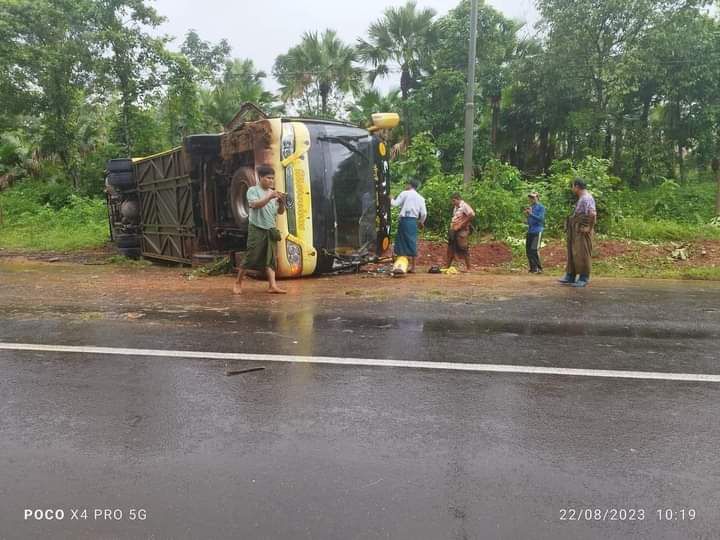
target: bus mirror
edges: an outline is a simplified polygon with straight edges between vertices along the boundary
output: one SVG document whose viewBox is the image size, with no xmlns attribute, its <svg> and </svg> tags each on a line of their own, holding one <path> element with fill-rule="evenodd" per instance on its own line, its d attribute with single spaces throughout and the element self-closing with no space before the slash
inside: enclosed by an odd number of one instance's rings
<svg viewBox="0 0 720 540">
<path fill-rule="evenodd" d="M 388 129 L 392 129 L 399 125 L 400 121 L 400 116 L 396 113 L 376 113 L 372 115 L 372 121 L 374 130 Z"/>
</svg>

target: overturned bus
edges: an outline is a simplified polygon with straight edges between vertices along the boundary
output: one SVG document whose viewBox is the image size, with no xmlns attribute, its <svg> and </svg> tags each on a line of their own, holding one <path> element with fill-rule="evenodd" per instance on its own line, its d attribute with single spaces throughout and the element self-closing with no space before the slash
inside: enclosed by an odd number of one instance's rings
<svg viewBox="0 0 720 540">
<path fill-rule="evenodd" d="M 373 114 L 373 127 L 366 129 L 347 123 L 314 119 L 257 117 L 250 121 L 245 119 L 248 109 L 244 106 L 222 134 L 186 136 L 182 146 L 150 157 L 110 160 L 106 182 L 112 234 L 118 248 L 124 255 L 198 265 L 228 254 L 237 262 L 246 246 L 249 212 L 246 190 L 257 183 L 256 167 L 262 164 L 272 165 L 276 172 L 276 189 L 287 195 L 287 211 L 277 219 L 282 238 L 278 246 L 278 277 L 297 277 L 355 267 L 373 260 L 388 249 L 390 225 L 389 171 L 387 149 L 381 134 L 399 123 L 397 114 Z"/>
</svg>

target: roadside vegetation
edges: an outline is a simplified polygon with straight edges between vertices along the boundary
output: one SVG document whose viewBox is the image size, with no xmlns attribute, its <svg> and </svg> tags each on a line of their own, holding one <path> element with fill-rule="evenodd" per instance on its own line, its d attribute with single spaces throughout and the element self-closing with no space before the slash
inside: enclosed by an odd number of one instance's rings
<svg viewBox="0 0 720 540">
<path fill-rule="evenodd" d="M 54 183 L 50 184 L 37 181 L 27 181 L 0 193 L 0 247 L 11 249 L 47 250 L 60 251 L 100 247 L 108 241 L 108 218 L 104 199 L 79 195 L 67 185 Z"/>
<path fill-rule="evenodd" d="M 574 177 L 586 178 L 599 204 L 599 237 L 653 243 L 717 241 L 720 233 L 716 195 L 720 179 L 711 164 L 720 157 L 720 17 L 710 1 L 535 1 L 541 21 L 530 30 L 481 1 L 479 17 L 473 183 L 464 186 L 461 178 L 470 1 L 462 0 L 444 15 L 413 1 L 387 9 L 353 41 L 346 41 L 330 28 L 310 28 L 289 50 L 278 56 L 271 70 L 280 87 L 277 95 L 267 90 L 267 75 L 249 58 L 234 58 L 228 41 L 209 42 L 192 29 L 181 40 L 178 51 L 156 32 L 165 18 L 147 0 L 117 1 L 0 0 L 0 67 L 6 75 L 0 83 L 0 249 L 64 250 L 99 247 L 107 240 L 103 171 L 107 158 L 151 154 L 179 144 L 186 134 L 221 131 L 245 100 L 254 102 L 267 112 L 340 119 L 366 125 L 373 111 L 398 111 L 403 124 L 389 134 L 395 193 L 409 177 L 420 180 L 430 213 L 425 238 L 443 239 L 450 217 L 450 195 L 457 190 L 478 210 L 476 238 L 496 238 L 519 251 L 524 230 L 522 212 L 528 191 L 538 191 L 548 209 L 547 236 L 559 238 L 573 202 L 568 187 Z M 608 274 L 631 267 L 642 273 L 642 260 L 611 260 L 599 269 Z M 383 94 L 372 84 L 390 76 L 398 88 Z M 713 266 L 680 275 L 716 276 Z M 655 268 L 670 275 L 676 268 Z"/>
</svg>

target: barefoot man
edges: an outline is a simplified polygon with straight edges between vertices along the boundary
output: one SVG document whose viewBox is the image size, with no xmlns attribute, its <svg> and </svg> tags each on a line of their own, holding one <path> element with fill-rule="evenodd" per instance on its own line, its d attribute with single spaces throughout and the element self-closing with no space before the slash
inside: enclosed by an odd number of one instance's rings
<svg viewBox="0 0 720 540">
<path fill-rule="evenodd" d="M 266 165 L 260 165 L 257 169 L 259 180 L 259 185 L 250 187 L 247 192 L 247 197 L 249 208 L 249 224 L 246 253 L 244 261 L 240 267 L 234 289 L 234 294 L 241 294 L 243 277 L 247 269 L 266 272 L 269 283 L 269 293 L 278 294 L 287 293 L 278 287 L 276 281 L 277 257 L 276 251 L 279 233 L 276 228 L 276 219 L 278 214 L 284 214 L 285 206 L 283 195 L 274 189 L 275 174 L 273 167 Z"/>
</svg>

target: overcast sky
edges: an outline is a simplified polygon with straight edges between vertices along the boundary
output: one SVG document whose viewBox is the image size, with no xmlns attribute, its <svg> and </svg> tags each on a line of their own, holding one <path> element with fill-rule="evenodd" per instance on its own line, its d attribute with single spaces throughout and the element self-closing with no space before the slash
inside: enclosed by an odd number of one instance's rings
<svg viewBox="0 0 720 540">
<path fill-rule="evenodd" d="M 160 31 L 176 37 L 175 48 L 189 29 L 197 30 L 202 39 L 216 42 L 223 38 L 231 42 L 233 56 L 253 59 L 258 67 L 268 74 L 267 86 L 274 90 L 277 86 L 272 78 L 271 71 L 275 58 L 297 43 L 305 31 L 314 30 L 335 29 L 345 41 L 351 43 L 364 34 L 370 23 L 380 18 L 384 9 L 391 5 L 403 5 L 406 0 L 304 0 L 300 2 L 291 2 L 287 0 L 154 0 L 155 8 L 168 19 Z M 505 13 L 508 17 L 533 24 L 537 18 L 533 0 L 488 0 L 487 3 Z M 441 16 L 458 4 L 460 0 L 418 0 L 419 7 L 433 7 Z M 387 87 L 392 82 L 381 85 Z"/>
</svg>

